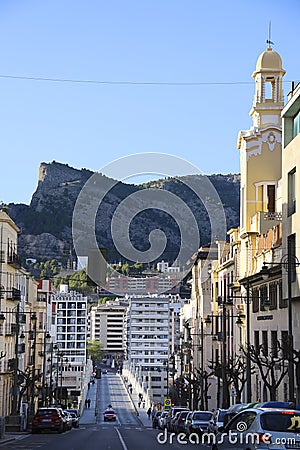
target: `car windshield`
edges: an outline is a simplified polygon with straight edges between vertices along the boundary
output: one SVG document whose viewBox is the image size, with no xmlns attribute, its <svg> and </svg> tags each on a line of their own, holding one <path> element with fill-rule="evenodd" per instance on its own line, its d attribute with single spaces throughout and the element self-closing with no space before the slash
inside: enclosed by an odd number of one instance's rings
<svg viewBox="0 0 300 450">
<path fill-rule="evenodd" d="M 229 411 L 225 410 L 223 410 L 219 412 L 218 417 L 218 421 L 224 421 L 224 418 L 225 414 Z"/>
<path fill-rule="evenodd" d="M 115 414 L 114 410 L 111 409 L 106 411 L 105 410 L 104 414 Z"/>
<path fill-rule="evenodd" d="M 38 410 L 37 413 L 38 415 L 42 415 L 57 414 L 57 410 L 52 408 L 48 409 Z"/>
<path fill-rule="evenodd" d="M 194 413 L 192 418 L 195 420 L 208 421 L 211 419 L 212 415 L 212 413 L 198 412 L 196 412 Z"/>
<path fill-rule="evenodd" d="M 298 433 L 300 432 L 300 414 L 293 411 L 283 411 L 281 412 L 269 412 L 261 415 L 261 425 L 264 430 L 269 431 L 287 432 Z"/>
</svg>

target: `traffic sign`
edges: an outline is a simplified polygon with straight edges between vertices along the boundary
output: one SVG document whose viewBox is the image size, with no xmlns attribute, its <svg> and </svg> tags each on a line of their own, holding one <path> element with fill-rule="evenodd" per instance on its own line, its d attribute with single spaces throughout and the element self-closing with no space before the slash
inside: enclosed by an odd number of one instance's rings
<svg viewBox="0 0 300 450">
<path fill-rule="evenodd" d="M 172 404 L 171 399 L 169 398 L 165 398 L 164 401 L 164 409 L 166 410 L 171 408 Z"/>
</svg>

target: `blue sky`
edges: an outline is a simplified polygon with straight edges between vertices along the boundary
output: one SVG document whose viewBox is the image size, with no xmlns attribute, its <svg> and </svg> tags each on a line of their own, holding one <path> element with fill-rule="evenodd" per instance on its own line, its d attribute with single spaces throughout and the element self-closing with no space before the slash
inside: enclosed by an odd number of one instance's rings
<svg viewBox="0 0 300 450">
<path fill-rule="evenodd" d="M 207 1 L 197 0 L 81 0 L 0 0 L 0 15 L 1 60 L 0 64 L 1 178 L 0 201 L 29 203 L 37 184 L 39 162 L 59 161 L 77 168 L 99 169 L 116 159 L 131 154 L 146 152 L 168 153 L 188 160 L 206 174 L 239 172 L 239 155 L 236 145 L 238 132 L 251 126 L 249 115 L 254 93 L 252 74 L 259 54 L 265 50 L 269 21 L 272 21 L 272 38 L 274 49 L 280 53 L 286 73 L 284 86 L 285 98 L 290 89 L 290 80 L 300 80 L 299 35 L 300 2 L 296 0 Z M 6 77 L 29 77 L 116 82 L 151 82 L 159 84 L 109 84 L 39 81 Z M 205 84 L 182 86 L 171 83 L 204 83 Z"/>
</svg>

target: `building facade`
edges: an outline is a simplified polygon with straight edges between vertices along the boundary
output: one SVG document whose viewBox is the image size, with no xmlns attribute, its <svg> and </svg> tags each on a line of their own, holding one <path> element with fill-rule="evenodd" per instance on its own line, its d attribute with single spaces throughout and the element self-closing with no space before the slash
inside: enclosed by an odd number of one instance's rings
<svg viewBox="0 0 300 450">
<path fill-rule="evenodd" d="M 170 300 L 168 296 L 158 296 L 146 297 L 130 297 L 128 300 L 128 306 L 125 319 L 125 352 L 124 373 L 131 374 L 139 385 L 141 392 L 147 392 L 149 398 L 155 402 L 162 402 L 167 393 L 167 371 L 170 352 L 170 309 L 169 304 Z"/>
<path fill-rule="evenodd" d="M 56 374 L 55 380 L 56 390 L 56 399 L 65 404 L 71 403 L 77 407 L 81 404 L 84 389 L 89 381 L 90 375 L 87 371 L 87 297 L 74 291 L 69 291 L 67 285 L 62 285 L 60 291 L 51 296 L 52 318 L 52 326 L 51 335 L 55 336 L 54 341 L 56 345 L 52 354 L 53 364 Z"/>
<path fill-rule="evenodd" d="M 103 351 L 105 352 L 106 359 L 110 359 L 112 361 L 118 353 L 118 361 L 124 354 L 124 331 L 125 313 L 127 305 L 127 302 L 116 300 L 114 301 L 108 301 L 104 304 L 92 306 L 90 313 L 90 336 L 91 340 L 96 340 L 101 342 Z"/>
</svg>

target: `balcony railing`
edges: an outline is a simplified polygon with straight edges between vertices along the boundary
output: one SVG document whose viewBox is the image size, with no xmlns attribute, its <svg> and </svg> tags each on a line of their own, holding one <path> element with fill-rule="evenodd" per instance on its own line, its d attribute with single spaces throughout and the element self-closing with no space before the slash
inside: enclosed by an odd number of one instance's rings
<svg viewBox="0 0 300 450">
<path fill-rule="evenodd" d="M 8 300 L 19 301 L 21 300 L 21 291 L 18 289 L 13 287 L 13 288 L 6 290 L 2 290 L 1 288 L 1 298 L 3 298 L 5 297 L 2 297 L 2 293 L 6 293 L 6 297 Z"/>
<path fill-rule="evenodd" d="M 19 255 L 17 253 L 13 252 L 9 252 L 7 256 L 7 264 L 11 265 L 16 268 L 20 268 L 21 266 L 21 259 Z"/>
</svg>

